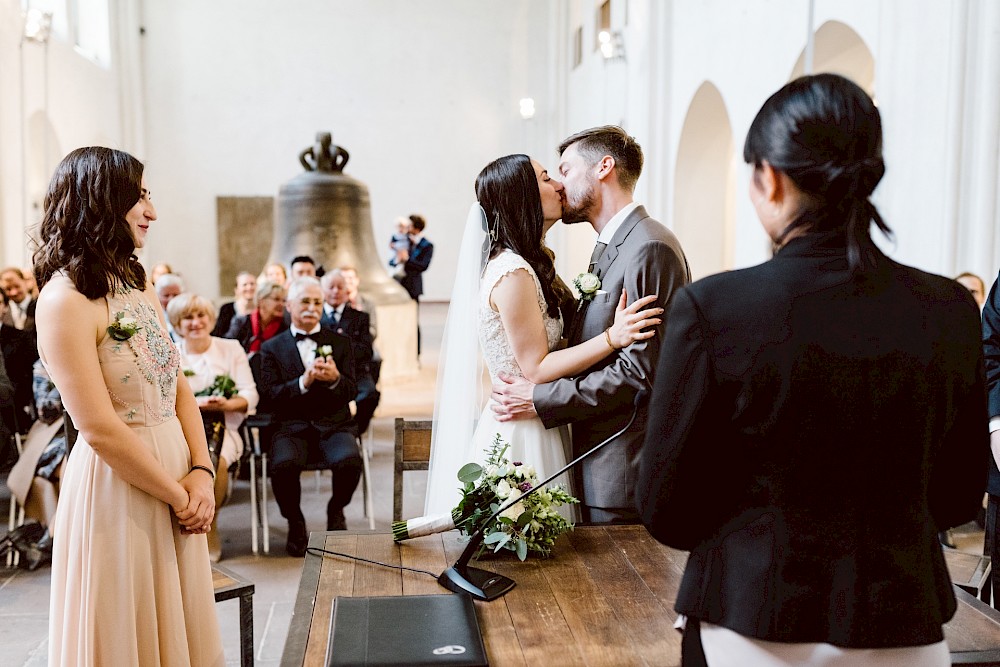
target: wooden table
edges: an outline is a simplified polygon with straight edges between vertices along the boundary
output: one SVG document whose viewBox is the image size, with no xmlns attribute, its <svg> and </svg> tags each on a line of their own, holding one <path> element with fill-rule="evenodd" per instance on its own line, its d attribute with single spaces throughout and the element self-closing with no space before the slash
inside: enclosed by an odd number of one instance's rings
<svg viewBox="0 0 1000 667">
<path fill-rule="evenodd" d="M 212 569 L 214 593 L 216 602 L 239 597 L 240 617 L 240 644 L 241 658 L 240 663 L 242 667 L 253 667 L 253 616 L 252 597 L 255 591 L 255 585 L 250 581 L 245 579 L 216 563 L 212 563 Z"/>
<path fill-rule="evenodd" d="M 687 554 L 658 544 L 641 525 L 606 527 L 579 527 L 559 540 L 553 559 L 520 561 L 512 556 L 493 557 L 478 565 L 515 579 L 517 586 L 502 599 L 474 603 L 491 665 L 499 667 L 510 665 L 679 665 L 681 635 L 672 627 L 677 614 L 672 609 Z M 337 596 L 447 594 L 431 576 L 375 566 L 343 558 L 307 555 L 281 663 L 283 667 L 324 666 L 333 601 Z M 337 532 L 312 534 L 309 545 L 438 574 L 458 557 L 464 545 L 455 531 L 394 544 L 389 534 Z M 1000 665 L 1000 614 L 958 588 L 959 611 L 945 629 L 954 664 Z"/>
</svg>

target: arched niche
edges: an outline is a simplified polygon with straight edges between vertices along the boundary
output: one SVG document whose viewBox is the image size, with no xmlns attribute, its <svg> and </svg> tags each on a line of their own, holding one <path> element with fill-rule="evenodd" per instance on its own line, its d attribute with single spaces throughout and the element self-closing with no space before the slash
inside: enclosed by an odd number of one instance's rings
<svg viewBox="0 0 1000 667">
<path fill-rule="evenodd" d="M 735 217 L 735 172 L 733 135 L 728 113 L 721 95 L 715 85 L 706 81 L 697 90 L 689 106 L 682 129 L 674 172 L 674 204 L 673 229 L 683 247 L 695 279 L 731 268 L 733 260 Z"/>
<path fill-rule="evenodd" d="M 814 40 L 813 73 L 820 73 L 824 72 L 840 74 L 854 81 L 870 95 L 874 97 L 875 60 L 871 51 L 857 32 L 844 23 L 837 21 L 826 21 L 815 31 Z M 792 71 L 790 81 L 804 74 L 805 49 L 803 49 Z"/>
</svg>

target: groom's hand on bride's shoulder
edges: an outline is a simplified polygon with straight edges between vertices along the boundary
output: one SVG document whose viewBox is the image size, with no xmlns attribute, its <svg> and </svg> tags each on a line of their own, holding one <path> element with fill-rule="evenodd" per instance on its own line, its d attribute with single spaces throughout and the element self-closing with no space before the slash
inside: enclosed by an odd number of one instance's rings
<svg viewBox="0 0 1000 667">
<path fill-rule="evenodd" d="M 533 402 L 533 392 L 535 384 L 522 377 L 516 377 L 502 372 L 498 374 L 499 381 L 493 384 L 491 396 L 492 400 L 491 407 L 495 414 L 498 421 L 508 421 L 517 419 L 532 418 L 537 415 Z"/>
</svg>

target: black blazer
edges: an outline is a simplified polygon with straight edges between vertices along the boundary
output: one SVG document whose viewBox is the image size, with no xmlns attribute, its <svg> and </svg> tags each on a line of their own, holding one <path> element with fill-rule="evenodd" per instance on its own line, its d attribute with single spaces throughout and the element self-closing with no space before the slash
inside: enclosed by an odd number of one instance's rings
<svg viewBox="0 0 1000 667">
<path fill-rule="evenodd" d="M 228 331 L 223 335 L 226 338 L 239 340 L 244 350 L 248 352 L 251 344 L 254 338 L 252 330 L 251 316 L 252 312 L 245 315 L 238 315 L 233 318 Z M 290 318 L 287 310 L 277 333 L 275 336 L 287 330 L 290 324 Z"/>
<path fill-rule="evenodd" d="M 216 323 L 211 333 L 212 336 L 221 337 L 226 337 L 233 320 L 237 315 L 235 307 L 235 303 L 231 301 L 223 304 L 219 309 Z"/>
<path fill-rule="evenodd" d="M 982 312 L 983 342 L 985 358 L 985 368 L 988 397 L 988 413 L 990 417 L 1000 416 L 1000 293 L 996 281 L 992 286 Z M 993 457 L 990 456 L 988 485 L 987 490 L 991 495 L 1000 496 L 1000 472 Z"/>
<path fill-rule="evenodd" d="M 941 625 L 954 615 L 955 602 L 937 531 L 971 520 L 981 506 L 989 451 L 978 310 L 966 289 L 952 280 L 900 265 L 877 252 L 877 269 L 855 274 L 848 272 L 844 237 L 834 234 L 810 234 L 792 240 L 769 262 L 747 269 L 711 276 L 678 291 L 672 304 L 650 404 L 647 436 L 639 463 L 637 503 L 643 521 L 657 540 L 691 552 L 677 598 L 676 610 L 751 637 L 784 642 L 827 642 L 844 647 L 890 647 L 931 644 L 942 639 Z"/>
<path fill-rule="evenodd" d="M 433 253 L 433 244 L 424 237 L 419 242 L 411 247 L 408 260 L 404 265 L 405 275 L 399 281 L 413 299 L 417 299 L 423 292 L 422 273 L 428 269 Z"/>
<path fill-rule="evenodd" d="M 347 305 L 344 309 L 339 322 L 334 323 L 333 318 L 328 315 L 325 308 L 321 323 L 325 327 L 329 328 L 338 334 L 346 337 L 351 341 L 353 356 L 358 377 L 368 374 L 373 354 L 373 341 L 368 314 L 354 309 Z"/>
<path fill-rule="evenodd" d="M 8 377 L 14 388 L 14 404 L 18 409 L 17 417 L 22 432 L 30 426 L 31 419 L 27 416 L 34 413 L 33 378 L 33 364 L 39 358 L 34 330 L 20 330 L 5 324 L 0 326 L 0 352 L 3 356 Z M 33 300 L 28 309 L 34 304 Z"/>
<path fill-rule="evenodd" d="M 353 424 L 348 403 L 354 399 L 356 392 L 355 369 L 349 340 L 328 329 L 321 328 L 315 339 L 319 346 L 328 345 L 332 347 L 334 360 L 341 375 L 340 380 L 332 386 L 328 383 L 316 382 L 303 394 L 299 388 L 299 378 L 305 371 L 291 330 L 284 331 L 264 343 L 259 353 L 260 375 L 258 386 L 261 399 L 259 410 L 272 414 L 275 423 L 308 422 L 321 430 L 338 430 Z"/>
</svg>

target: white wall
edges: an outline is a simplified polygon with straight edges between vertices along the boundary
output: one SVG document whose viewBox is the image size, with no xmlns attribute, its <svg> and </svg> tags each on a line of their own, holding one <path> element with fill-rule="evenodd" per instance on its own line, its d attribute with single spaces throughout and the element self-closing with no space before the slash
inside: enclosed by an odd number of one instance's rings
<svg viewBox="0 0 1000 667">
<path fill-rule="evenodd" d="M 530 0 L 437 0 L 425 2 L 322 0 L 276 3 L 264 0 L 172 1 L 145 0 L 144 68 L 148 174 L 160 217 L 149 238 L 148 261 L 169 260 L 197 292 L 219 294 L 216 273 L 215 198 L 219 195 L 276 195 L 280 184 L 302 171 L 296 155 L 312 143 L 317 130 L 328 130 L 352 155 L 344 172 L 365 182 L 370 189 L 375 240 L 379 249 L 387 244 L 395 217 L 419 211 L 428 221 L 427 235 L 435 244 L 434 260 L 425 277 L 426 299 L 448 299 L 461 230 L 474 195 L 474 178 L 488 160 L 524 149 L 544 134 L 554 110 L 542 103 L 531 128 L 520 119 L 517 100 L 525 96 L 548 100 L 550 12 Z"/>
</svg>

